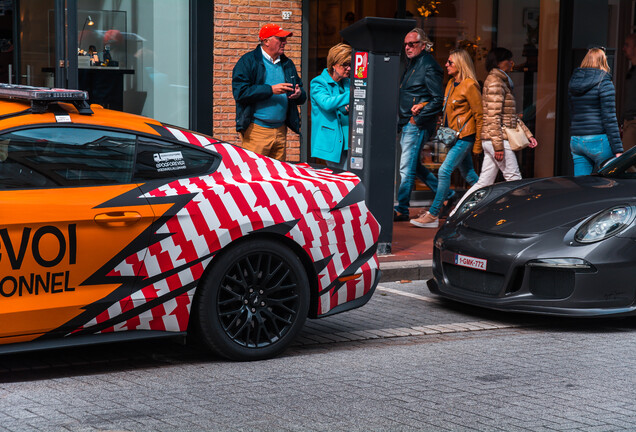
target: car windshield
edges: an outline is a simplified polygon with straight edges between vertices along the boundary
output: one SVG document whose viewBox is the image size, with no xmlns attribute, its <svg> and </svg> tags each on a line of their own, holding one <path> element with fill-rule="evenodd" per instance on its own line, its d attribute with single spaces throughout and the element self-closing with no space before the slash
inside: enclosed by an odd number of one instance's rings
<svg viewBox="0 0 636 432">
<path fill-rule="evenodd" d="M 632 178 L 636 179 L 636 147 L 634 147 L 624 153 L 618 158 L 612 159 L 601 168 L 598 173 L 601 176 L 611 178 Z"/>
</svg>

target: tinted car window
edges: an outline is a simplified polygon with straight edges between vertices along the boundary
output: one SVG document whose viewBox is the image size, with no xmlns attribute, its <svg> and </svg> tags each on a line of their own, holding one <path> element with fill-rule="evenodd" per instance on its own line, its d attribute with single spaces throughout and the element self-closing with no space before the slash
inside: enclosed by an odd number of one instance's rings
<svg viewBox="0 0 636 432">
<path fill-rule="evenodd" d="M 197 176 L 214 171 L 219 161 L 219 156 L 199 149 L 178 144 L 144 137 L 140 137 L 138 141 L 137 157 L 134 181 L 145 181 L 163 178 L 184 177 Z"/>
<path fill-rule="evenodd" d="M 44 127 L 12 132 L 0 136 L 0 189 L 69 186 L 89 186 L 127 183 L 131 182 L 135 143 L 135 135 L 83 128 L 63 127 Z"/>
</svg>

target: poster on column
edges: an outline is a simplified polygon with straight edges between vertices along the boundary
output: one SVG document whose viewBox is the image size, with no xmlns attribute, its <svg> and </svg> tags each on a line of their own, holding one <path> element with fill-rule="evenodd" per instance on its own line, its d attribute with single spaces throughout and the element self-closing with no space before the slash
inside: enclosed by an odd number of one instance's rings
<svg viewBox="0 0 636 432">
<path fill-rule="evenodd" d="M 368 66 L 368 52 L 355 52 L 354 57 L 353 78 L 352 76 L 353 86 L 353 109 L 350 111 L 352 116 L 352 133 L 350 169 L 363 169 L 364 161 L 364 139 L 366 116 L 367 80 Z"/>
</svg>

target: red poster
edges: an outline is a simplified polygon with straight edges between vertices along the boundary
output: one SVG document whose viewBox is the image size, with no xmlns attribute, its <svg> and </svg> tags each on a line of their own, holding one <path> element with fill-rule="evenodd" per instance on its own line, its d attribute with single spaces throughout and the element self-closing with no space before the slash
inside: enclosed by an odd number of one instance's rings
<svg viewBox="0 0 636 432">
<path fill-rule="evenodd" d="M 355 52 L 355 58 L 354 77 L 360 79 L 366 79 L 367 77 L 368 56 L 368 52 Z"/>
</svg>

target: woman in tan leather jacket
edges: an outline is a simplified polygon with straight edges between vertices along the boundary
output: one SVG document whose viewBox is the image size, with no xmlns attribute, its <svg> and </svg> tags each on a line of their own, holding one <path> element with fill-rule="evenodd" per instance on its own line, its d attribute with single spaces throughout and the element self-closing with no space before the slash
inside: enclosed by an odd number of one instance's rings
<svg viewBox="0 0 636 432">
<path fill-rule="evenodd" d="M 505 180 L 509 181 L 521 179 L 520 173 L 516 156 L 510 147 L 503 127 L 515 128 L 518 122 L 530 141 L 529 147 L 536 148 L 537 142 L 528 128 L 517 116 L 515 99 L 512 92 L 513 84 L 508 74 L 513 68 L 512 52 L 505 48 L 495 48 L 489 52 L 486 61 L 486 68 L 489 73 L 484 83 L 482 95 L 483 109 L 483 124 L 481 132 L 481 149 L 475 145 L 474 152 L 479 153 L 483 148 L 484 158 L 479 179 L 464 195 L 453 211 L 459 208 L 464 200 L 474 192 L 483 187 L 491 185 L 495 182 L 498 172 L 501 171 Z"/>
<path fill-rule="evenodd" d="M 446 70 L 451 77 L 445 89 L 444 115 L 448 126 L 459 133 L 457 142 L 449 149 L 446 157 L 438 172 L 438 188 L 433 202 L 428 211 L 415 219 L 411 219 L 409 223 L 422 228 L 437 228 L 439 215 L 445 198 L 450 188 L 451 174 L 457 167 L 470 186 L 477 182 L 478 177 L 473 168 L 471 153 L 474 144 L 479 146 L 482 126 L 482 105 L 480 88 L 476 78 L 473 62 L 468 53 L 462 49 L 452 50 L 446 63 Z"/>
</svg>

